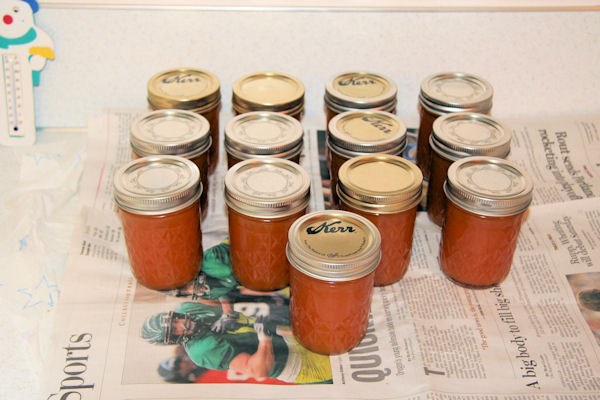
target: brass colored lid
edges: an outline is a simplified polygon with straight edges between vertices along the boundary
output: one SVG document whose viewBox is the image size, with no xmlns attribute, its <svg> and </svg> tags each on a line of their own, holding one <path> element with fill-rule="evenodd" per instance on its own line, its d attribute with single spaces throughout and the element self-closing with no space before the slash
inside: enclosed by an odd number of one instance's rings
<svg viewBox="0 0 600 400">
<path fill-rule="evenodd" d="M 431 75 L 422 81 L 419 97 L 420 104 L 427 109 L 439 115 L 452 112 L 476 112 L 486 114 L 492 109 L 493 89 L 491 84 L 482 78 L 472 74 L 457 72 L 450 72 Z"/>
<path fill-rule="evenodd" d="M 401 154 L 406 147 L 407 139 L 407 129 L 405 123 L 397 116 L 388 112 L 372 110 L 359 111 L 355 110 L 338 114 L 330 120 L 328 127 L 328 143 L 331 149 L 347 157 L 353 157 L 359 155 L 372 153 Z"/>
<path fill-rule="evenodd" d="M 381 238 L 378 229 L 368 219 L 357 214 L 338 210 L 328 210 L 310 213 L 296 220 L 289 229 L 288 234 L 287 257 L 293 267 L 311 277 L 326 281 L 346 281 L 358 279 L 371 273 L 378 266 L 381 256 Z"/>
<path fill-rule="evenodd" d="M 418 205 L 421 199 L 423 177 L 421 171 L 414 163 L 397 156 L 381 154 L 354 157 L 348 160 L 340 167 L 338 184 L 337 188 L 340 199 L 347 204 L 358 210 L 376 213 L 393 213 L 410 209 Z"/>
<path fill-rule="evenodd" d="M 197 112 L 207 111 L 217 106 L 220 102 L 221 97 L 219 79 L 212 73 L 208 71 L 194 68 L 178 68 L 159 72 L 150 78 L 147 85 L 148 101 L 152 108 L 157 109 L 174 109 L 193 110 Z"/>
<path fill-rule="evenodd" d="M 382 75 L 369 72 L 362 72 L 349 72 L 341 74 L 333 78 L 326 84 L 325 97 L 325 104 L 330 108 L 338 112 L 342 112 L 357 109 L 374 109 L 391 112 L 395 109 L 397 98 L 397 88 L 394 82 L 390 79 Z"/>
<path fill-rule="evenodd" d="M 235 111 L 239 113 L 244 113 L 252 111 L 270 111 L 281 112 L 290 115 L 294 115 L 303 109 L 304 105 L 304 97 L 305 91 L 304 86 L 300 80 L 290 75 L 277 72 L 258 72 L 243 76 L 235 81 L 232 88 L 232 105 Z"/>
</svg>

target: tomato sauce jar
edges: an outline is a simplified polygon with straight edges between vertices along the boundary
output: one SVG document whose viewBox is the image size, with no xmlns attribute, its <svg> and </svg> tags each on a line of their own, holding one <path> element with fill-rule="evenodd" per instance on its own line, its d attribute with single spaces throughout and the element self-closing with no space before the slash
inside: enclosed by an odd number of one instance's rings
<svg viewBox="0 0 600 400">
<path fill-rule="evenodd" d="M 360 343 L 367 329 L 375 271 L 381 257 L 380 242 L 380 235 L 376 227 L 367 219 L 357 214 L 338 210 L 329 210 L 310 213 L 298 219 L 290 228 L 287 249 L 287 255 L 290 266 L 290 318 L 292 331 L 297 340 L 308 349 L 321 354 L 337 354 L 347 352 Z"/>
<path fill-rule="evenodd" d="M 190 282 L 200 271 L 202 263 L 202 241 L 199 200 L 202 190 L 199 171 L 195 164 L 189 160 L 176 156 L 150 156 L 133 160 L 119 169 L 114 176 L 114 196 L 122 226 L 132 272 L 139 283 L 151 289 L 163 290 L 176 288 Z"/>
<path fill-rule="evenodd" d="M 441 115 L 456 112 L 476 112 L 488 115 L 492 107 L 493 89 L 490 83 L 478 76 L 471 74 L 459 72 L 437 73 L 422 80 L 419 97 L 419 110 L 420 122 L 417 140 L 417 164 L 422 171 L 425 180 L 429 180 L 430 174 L 430 156 L 429 137 L 431 133 L 434 120 Z"/>
<path fill-rule="evenodd" d="M 397 101 L 397 88 L 394 82 L 390 79 L 380 74 L 358 71 L 356 72 L 346 72 L 334 77 L 326 84 L 324 100 L 327 123 L 336 115 L 346 111 L 371 109 L 395 113 Z"/>
<path fill-rule="evenodd" d="M 326 138 L 326 152 L 327 164 L 330 175 L 331 199 L 331 208 L 339 208 L 339 203 L 336 190 L 339 169 L 344 162 L 351 158 L 356 156 L 377 153 L 400 155 L 404 152 L 407 144 L 407 129 L 405 123 L 397 116 L 388 112 L 372 110 L 349 111 L 338 114 L 329 122 Z"/>
<path fill-rule="evenodd" d="M 442 226 L 445 212 L 445 197 L 443 188 L 449 166 L 458 159 L 470 156 L 491 156 L 505 159 L 510 154 L 511 131 L 508 127 L 496 119 L 482 114 L 474 113 L 452 113 L 439 117 L 434 121 L 432 133 L 430 137 L 431 159 L 430 177 L 427 191 L 426 204 L 428 217 L 438 226 Z"/>
<path fill-rule="evenodd" d="M 145 114 L 133 122 L 130 129 L 130 142 L 134 156 L 139 157 L 158 155 L 175 155 L 189 159 L 195 163 L 199 170 L 203 190 L 200 198 L 201 212 L 205 216 L 208 209 L 209 167 L 209 152 L 212 140 L 210 133 L 210 128 L 208 120 L 200 115 L 189 111 L 164 109 Z"/>
<path fill-rule="evenodd" d="M 268 71 L 248 74 L 237 79 L 234 83 L 232 89 L 232 105 L 233 111 L 237 114 L 241 114 L 254 111 L 272 111 L 286 114 L 300 120 L 304 110 L 304 99 L 305 91 L 303 83 L 298 79 L 291 75 L 278 72 Z"/>
<path fill-rule="evenodd" d="M 448 170 L 448 176 L 444 188 L 447 199 L 446 215 L 441 236 L 439 258 L 442 271 L 453 281 L 469 287 L 487 287 L 500 283 L 509 274 L 522 222 L 532 199 L 533 183 L 528 174 L 517 164 L 500 158 L 476 156 L 461 159 L 453 163 Z"/>
<path fill-rule="evenodd" d="M 224 136 L 224 147 L 227 154 L 228 168 L 243 160 L 254 158 L 261 158 L 270 157 L 283 158 L 300 164 L 300 156 L 303 146 L 303 129 L 301 124 L 297 119 L 281 113 L 265 111 L 240 114 L 230 120 L 225 127 Z"/>
<path fill-rule="evenodd" d="M 209 123 L 212 140 L 209 154 L 210 164 L 210 171 L 213 171 L 218 163 L 219 151 L 219 115 L 221 104 L 220 82 L 217 76 L 211 72 L 195 68 L 176 68 L 160 72 L 151 77 L 147 84 L 147 97 L 150 108 L 154 110 L 163 109 L 176 109 L 192 111 L 205 117 Z"/>
<path fill-rule="evenodd" d="M 310 197 L 310 176 L 300 165 L 284 159 L 270 158 L 242 160 L 229 169 L 225 176 L 225 201 L 228 211 L 229 234 L 232 272 L 237 280 L 243 285 L 251 289 L 267 291 L 283 288 L 289 284 L 289 270 L 286 260 L 286 247 L 288 230 L 295 220 L 306 213 Z"/>
<path fill-rule="evenodd" d="M 422 198 L 422 173 L 414 163 L 397 156 L 380 154 L 355 157 L 345 162 L 340 169 L 337 189 L 341 204 L 341 209 L 357 213 L 369 219 L 379 230 L 381 237 L 381 260 L 375 272 L 375 286 L 387 285 L 399 281 L 407 271 L 410 259 L 417 208 Z"/>
</svg>

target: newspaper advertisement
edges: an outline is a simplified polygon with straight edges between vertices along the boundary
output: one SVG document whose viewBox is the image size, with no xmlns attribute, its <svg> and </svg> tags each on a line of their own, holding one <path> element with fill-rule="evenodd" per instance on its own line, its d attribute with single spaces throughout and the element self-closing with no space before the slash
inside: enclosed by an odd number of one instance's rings
<svg viewBox="0 0 600 400">
<path fill-rule="evenodd" d="M 225 165 L 222 161 L 209 180 L 209 210 L 202 222 L 204 256 L 202 272 L 188 285 L 173 291 L 154 291 L 137 284 L 130 270 L 122 232 L 113 201 L 112 174 L 132 157 L 128 139 L 130 122 L 144 111 L 110 110 L 90 122 L 88 159 L 81 186 L 81 215 L 74 235 L 53 332 L 52 353 L 45 368 L 43 398 L 56 399 L 384 399 L 594 399 L 600 392 L 600 133 L 600 115 L 551 120 L 508 121 L 513 130 L 513 145 L 510 158 L 530 171 L 535 183 L 534 202 L 522 227 L 510 275 L 501 284 L 485 289 L 468 289 L 454 284 L 441 273 L 437 257 L 441 230 L 421 211 L 417 216 L 409 271 L 398 283 L 374 289 L 368 331 L 359 345 L 344 355 L 324 356 L 308 351 L 296 342 L 289 328 L 289 289 L 259 293 L 237 284 L 229 266 L 226 210 L 222 196 Z M 324 208 L 323 132 L 306 127 L 302 164 L 312 177 L 311 211 Z M 201 327 L 183 342 L 167 338 L 159 322 L 176 316 Z M 237 317 L 235 328 L 226 328 L 223 310 L 231 306 Z M 240 366 L 238 355 L 254 360 L 266 373 Z"/>
</svg>

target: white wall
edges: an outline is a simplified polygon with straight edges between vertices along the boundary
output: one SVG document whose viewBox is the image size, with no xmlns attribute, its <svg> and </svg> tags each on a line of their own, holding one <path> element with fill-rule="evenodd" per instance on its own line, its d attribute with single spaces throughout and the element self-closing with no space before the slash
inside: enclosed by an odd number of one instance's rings
<svg viewBox="0 0 600 400">
<path fill-rule="evenodd" d="M 399 91 L 398 114 L 410 122 L 417 119 L 417 99 L 420 81 L 431 72 L 460 71 L 475 73 L 489 80 L 495 88 L 493 114 L 499 118 L 506 117 L 600 113 L 600 11 L 439 12 L 379 11 L 301 11 L 288 9 L 263 11 L 65 8 L 43 6 L 36 16 L 37 25 L 54 38 L 56 58 L 42 71 L 40 87 L 36 89 L 36 120 L 39 127 L 86 126 L 89 116 L 100 116 L 103 108 L 146 108 L 146 83 L 150 76 L 163 69 L 185 66 L 205 68 L 215 73 L 221 80 L 224 111 L 230 111 L 231 86 L 235 79 L 247 73 L 263 70 L 276 70 L 298 76 L 306 86 L 306 116 L 324 126 L 323 99 L 325 82 L 339 72 L 351 70 L 368 70 L 388 75 L 397 83 Z"/>
</svg>

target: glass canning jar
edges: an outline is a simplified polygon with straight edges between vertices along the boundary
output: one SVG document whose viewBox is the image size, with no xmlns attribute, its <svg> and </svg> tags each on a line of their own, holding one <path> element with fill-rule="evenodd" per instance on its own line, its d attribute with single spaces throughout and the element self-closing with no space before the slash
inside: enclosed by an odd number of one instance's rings
<svg viewBox="0 0 600 400">
<path fill-rule="evenodd" d="M 326 84 L 324 100 L 327 124 L 336 115 L 345 111 L 370 109 L 390 112 L 395 113 L 397 101 L 397 88 L 395 84 L 391 79 L 379 74 L 368 72 L 357 71 L 343 73 L 332 78 Z"/>
<path fill-rule="evenodd" d="M 326 138 L 326 160 L 330 175 L 331 199 L 331 208 L 339 208 L 339 202 L 336 190 L 339 169 L 344 162 L 351 158 L 356 156 L 377 153 L 382 153 L 396 155 L 402 155 L 407 144 L 407 129 L 405 123 L 397 116 L 388 112 L 372 110 L 363 111 L 349 111 L 338 114 L 329 122 Z"/>
<path fill-rule="evenodd" d="M 341 209 L 357 213 L 369 219 L 379 230 L 381 237 L 381 261 L 375 272 L 375 286 L 382 286 L 397 282 L 406 274 L 410 259 L 417 208 L 422 196 L 422 173 L 415 164 L 400 157 L 391 155 L 376 154 L 355 157 L 345 162 L 339 170 L 338 194 L 341 204 Z"/>
<path fill-rule="evenodd" d="M 310 198 L 310 176 L 301 166 L 288 160 L 272 158 L 242 160 L 228 170 L 225 177 L 225 200 L 228 211 L 229 234 L 232 271 L 237 280 L 246 287 L 257 290 L 273 290 L 285 287 L 289 282 L 289 272 L 285 252 L 288 229 L 297 218 L 305 214 Z"/>
<path fill-rule="evenodd" d="M 439 117 L 434 121 L 432 133 L 430 137 L 431 158 L 430 177 L 427 190 L 426 203 L 427 212 L 430 220 L 439 226 L 443 225 L 445 210 L 445 198 L 443 186 L 447 176 L 447 171 L 452 162 L 464 157 L 481 155 L 502 158 L 506 158 L 510 152 L 510 145 L 512 134 L 510 129 L 498 120 L 482 114 L 474 113 L 452 113 Z"/>
<path fill-rule="evenodd" d="M 357 214 L 338 210 L 329 210 L 310 213 L 298 219 L 290 228 L 287 249 L 287 255 L 290 266 L 290 319 L 293 334 L 300 344 L 312 351 L 323 354 L 337 354 L 349 351 L 361 341 L 367 329 L 375 271 L 381 256 L 380 244 L 381 240 L 377 228 L 367 219 Z"/>
<path fill-rule="evenodd" d="M 303 146 L 303 129 L 301 124 L 296 118 L 277 112 L 261 111 L 241 114 L 230 120 L 225 127 L 224 136 L 224 147 L 227 154 L 228 168 L 243 160 L 254 158 L 274 157 L 287 159 L 300 164 L 300 156 Z"/>
<path fill-rule="evenodd" d="M 133 122 L 130 129 L 130 142 L 134 156 L 141 157 L 156 155 L 175 155 L 189 159 L 195 163 L 199 170 L 203 189 L 200 201 L 202 215 L 206 216 L 208 208 L 209 172 L 209 151 L 212 140 L 210 133 L 210 128 L 208 120 L 200 115 L 190 111 L 165 109 L 148 113 L 140 117 Z"/>
<path fill-rule="evenodd" d="M 301 121 L 304 108 L 304 99 L 305 91 L 304 86 L 299 79 L 291 75 L 278 72 L 268 71 L 248 74 L 237 79 L 234 83 L 232 89 L 232 107 L 236 115 L 254 111 L 271 111 L 283 113 L 291 116 Z"/>
<path fill-rule="evenodd" d="M 492 107 L 493 91 L 491 84 L 476 75 L 459 72 L 449 72 L 431 75 L 425 78 L 421 84 L 419 98 L 419 108 L 420 122 L 417 140 L 417 164 L 422 171 L 425 180 L 429 180 L 430 155 L 429 138 L 434 120 L 444 114 L 456 112 L 476 112 L 488 115 Z"/>
<path fill-rule="evenodd" d="M 147 83 L 147 97 L 149 105 L 152 110 L 167 109 L 176 109 L 192 111 L 205 117 L 209 122 L 212 141 L 209 154 L 210 166 L 210 171 L 213 171 L 218 163 L 219 151 L 219 115 L 221 104 L 220 82 L 217 76 L 208 71 L 195 68 L 176 68 L 160 72 L 152 76 Z"/>
<path fill-rule="evenodd" d="M 162 290 L 171 289 L 184 285 L 196 277 L 202 266 L 202 235 L 201 231 L 199 199 L 202 192 L 199 170 L 193 162 L 177 156 L 152 156 L 136 159 L 120 168 L 114 176 L 114 196 L 122 226 L 132 272 L 139 283 L 152 289 Z"/>
<path fill-rule="evenodd" d="M 447 199 L 446 217 L 442 229 L 439 254 L 439 259 L 442 271 L 453 281 L 469 287 L 488 287 L 501 282 L 509 274 L 522 222 L 532 199 L 533 183 L 528 174 L 517 164 L 499 158 L 475 156 L 464 158 L 454 162 L 450 167 L 444 188 Z"/>
</svg>

